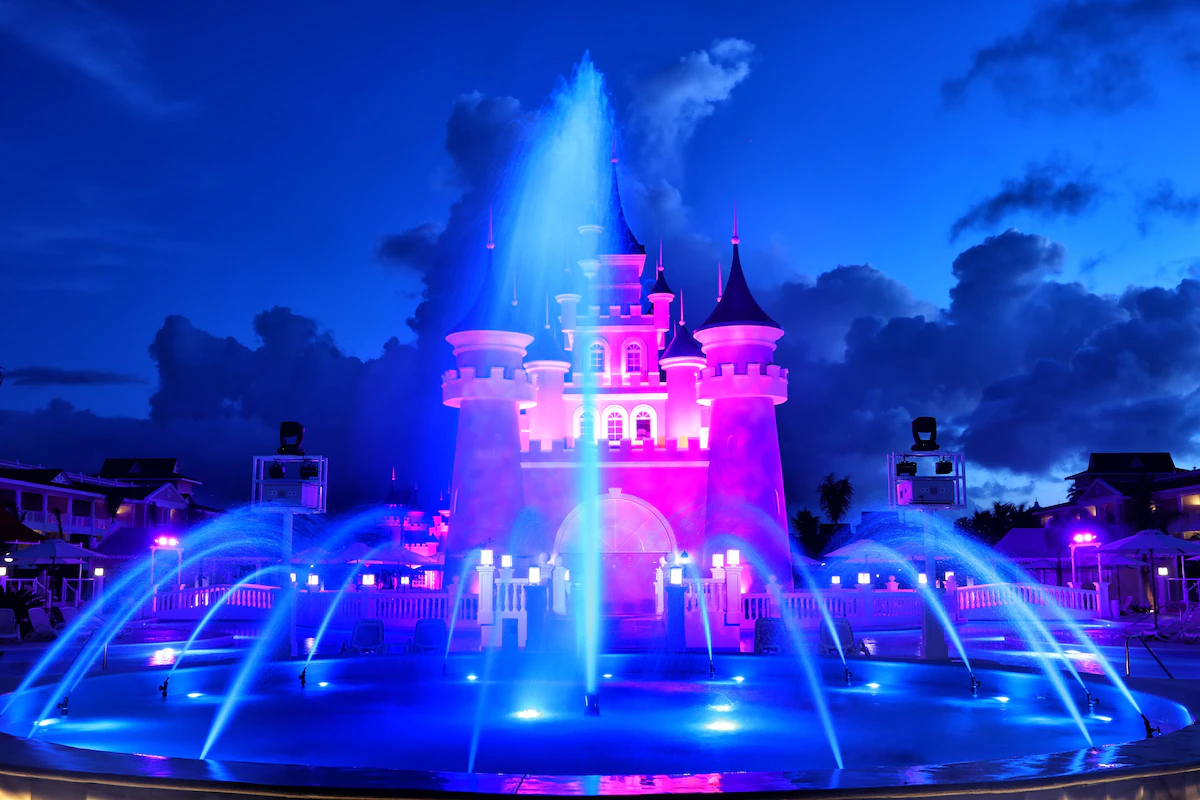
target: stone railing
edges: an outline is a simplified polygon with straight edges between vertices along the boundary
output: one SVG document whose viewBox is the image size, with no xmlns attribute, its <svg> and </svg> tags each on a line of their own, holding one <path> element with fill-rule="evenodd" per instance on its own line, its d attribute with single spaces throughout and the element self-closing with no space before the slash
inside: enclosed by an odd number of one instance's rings
<svg viewBox="0 0 1200 800">
<path fill-rule="evenodd" d="M 1043 619 L 1058 619 L 1055 605 L 1071 619 L 1093 619 L 1102 618 L 1110 614 L 1107 601 L 1107 583 L 1100 583 L 1096 591 L 1038 584 L 990 584 L 958 587 L 955 593 L 958 619 L 967 621 L 984 620 L 1006 620 L 1011 618 L 1013 604 L 1022 603 Z"/>
<path fill-rule="evenodd" d="M 159 619 L 172 620 L 199 620 L 226 594 L 231 595 L 223 603 L 218 615 L 223 620 L 253 620 L 265 618 L 275 606 L 278 587 L 254 584 L 245 584 L 235 588 L 228 586 L 210 586 L 170 590 L 157 593 L 151 602 L 151 613 Z"/>
<path fill-rule="evenodd" d="M 916 591 L 829 590 L 819 594 L 809 591 L 786 592 L 781 596 L 782 610 L 770 594 L 765 593 L 743 594 L 743 626 L 752 629 L 757 619 L 764 617 L 786 617 L 797 620 L 801 626 L 810 628 L 822 625 L 825 617 L 821 605 L 833 619 L 847 619 L 855 628 L 872 629 L 902 629 L 915 627 L 920 625 L 922 599 Z"/>
</svg>

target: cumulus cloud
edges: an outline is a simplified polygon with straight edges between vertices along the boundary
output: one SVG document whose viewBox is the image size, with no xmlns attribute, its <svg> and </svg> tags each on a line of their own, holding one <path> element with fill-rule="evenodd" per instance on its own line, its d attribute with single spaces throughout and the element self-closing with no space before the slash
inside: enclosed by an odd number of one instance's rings
<svg viewBox="0 0 1200 800">
<path fill-rule="evenodd" d="M 1139 204 L 1139 230 L 1144 234 L 1149 231 L 1151 221 L 1154 217 L 1165 216 L 1188 222 L 1194 221 L 1200 213 L 1200 195 L 1188 195 L 1180 193 L 1171 181 L 1161 181 L 1153 193 L 1143 198 Z"/>
<path fill-rule="evenodd" d="M 976 84 L 988 84 L 1014 108 L 1058 111 L 1084 109 L 1112 114 L 1153 98 L 1153 80 L 1149 75 L 1161 60 L 1193 70 L 1200 62 L 1197 56 L 1200 26 L 1200 6 L 1193 0 L 1095 0 L 1091 2 L 1065 1 L 1043 6 L 1020 32 L 1003 37 L 975 52 L 967 72 L 942 84 L 943 100 L 957 104 Z"/>
<path fill-rule="evenodd" d="M 1093 178 L 1089 170 L 1072 170 L 1056 159 L 1044 163 L 1028 165 L 1024 176 L 1004 181 L 999 191 L 973 205 L 950 226 L 950 240 L 955 242 L 963 232 L 973 229 L 985 229 L 993 226 L 1015 213 L 1027 212 L 1044 219 L 1062 216 L 1076 216 L 1090 209 L 1103 193 L 1103 189 Z"/>
<path fill-rule="evenodd" d="M 33 366 L 9 370 L 5 375 L 5 380 L 9 385 L 30 388 L 43 388 L 59 386 L 100 386 L 142 384 L 147 383 L 144 379 L 137 376 L 108 371 L 84 369 L 67 369 L 45 366 Z"/>
<path fill-rule="evenodd" d="M 647 169 L 669 173 L 674 171 L 683 148 L 701 122 L 715 113 L 720 106 L 729 100 L 734 89 L 749 76 L 755 48 L 751 43 L 736 37 L 716 40 L 709 48 L 692 52 L 680 58 L 677 62 L 636 83 L 634 87 L 635 97 L 632 108 L 635 130 L 640 137 L 643 166 Z"/>
<path fill-rule="evenodd" d="M 166 97 L 157 88 L 142 47 L 134 31 L 124 20 L 90 3 L 62 2 L 58 0 L 0 0 L 0 30 L 30 47 L 45 57 L 58 62 L 100 85 L 132 111 L 148 116 L 166 116 L 194 110 L 194 104 Z"/>
</svg>

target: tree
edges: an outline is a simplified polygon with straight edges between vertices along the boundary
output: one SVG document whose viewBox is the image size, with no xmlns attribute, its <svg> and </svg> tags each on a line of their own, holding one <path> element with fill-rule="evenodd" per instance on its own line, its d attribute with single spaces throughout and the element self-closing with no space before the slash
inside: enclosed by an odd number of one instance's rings
<svg viewBox="0 0 1200 800">
<path fill-rule="evenodd" d="M 801 552 L 815 559 L 820 557 L 829 541 L 830 536 L 822 534 L 820 522 L 818 517 L 805 508 L 789 519 Z"/>
<path fill-rule="evenodd" d="M 1084 493 L 1084 489 L 1080 488 L 1077 482 L 1073 482 L 1067 493 L 1067 503 L 1076 503 Z"/>
<path fill-rule="evenodd" d="M 1017 504 L 994 501 L 991 509 L 975 511 L 972 516 L 959 518 L 955 523 L 956 527 L 965 531 L 981 542 L 990 546 L 994 546 L 1015 527 L 1036 527 L 1036 520 L 1023 503 Z"/>
<path fill-rule="evenodd" d="M 834 473 L 829 473 L 817 487 L 820 506 L 832 523 L 836 527 L 849 510 L 854 492 L 849 476 L 837 479 Z"/>
<path fill-rule="evenodd" d="M 1056 584 L 1061 587 L 1063 583 L 1063 555 L 1069 545 L 1067 528 L 1055 519 L 1044 528 L 1044 541 L 1047 549 L 1056 556 Z"/>
</svg>

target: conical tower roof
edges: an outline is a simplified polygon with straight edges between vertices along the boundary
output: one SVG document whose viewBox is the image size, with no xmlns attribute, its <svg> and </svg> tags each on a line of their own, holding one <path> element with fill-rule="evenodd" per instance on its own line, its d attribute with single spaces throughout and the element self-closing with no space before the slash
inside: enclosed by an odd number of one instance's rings
<svg viewBox="0 0 1200 800">
<path fill-rule="evenodd" d="M 471 330 L 502 331 L 520 333 L 524 332 L 518 314 L 515 284 L 511 287 L 502 287 L 494 263 L 494 254 L 495 244 L 493 240 L 491 212 L 489 208 L 489 230 L 487 246 L 487 260 L 484 277 L 477 297 L 474 303 L 458 324 L 450 332 L 457 333 Z"/>
<path fill-rule="evenodd" d="M 570 361 L 551 325 L 549 317 L 549 307 L 547 298 L 545 323 L 535 336 L 534 340 L 527 349 L 527 354 L 524 360 L 526 363 L 535 362 L 558 362 L 570 367 Z"/>
<path fill-rule="evenodd" d="M 739 245 L 740 240 L 737 234 L 737 219 L 735 210 L 732 265 L 722 296 L 716 307 L 698 330 L 735 325 L 755 325 L 774 328 L 782 330 L 781 326 L 766 314 L 752 296 L 745 278 L 740 260 Z"/>
<path fill-rule="evenodd" d="M 684 320 L 683 301 L 682 289 L 680 295 L 680 317 L 671 341 L 660 356 L 660 361 L 676 358 L 697 358 L 703 360 L 704 356 L 702 348 L 696 341 L 688 329 Z"/>
<path fill-rule="evenodd" d="M 609 235 L 609 247 L 613 255 L 644 255 L 646 251 L 644 246 L 638 241 L 629 228 L 625 217 L 619 191 L 617 167 L 617 160 L 614 153 L 612 160 L 612 178 L 609 205 L 614 218 Z"/>
</svg>

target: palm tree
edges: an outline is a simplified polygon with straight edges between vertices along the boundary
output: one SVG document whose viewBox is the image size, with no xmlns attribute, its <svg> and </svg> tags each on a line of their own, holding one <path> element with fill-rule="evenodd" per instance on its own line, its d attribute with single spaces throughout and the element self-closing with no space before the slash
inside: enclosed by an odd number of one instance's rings
<svg viewBox="0 0 1200 800">
<path fill-rule="evenodd" d="M 1073 503 L 1077 502 L 1084 492 L 1078 485 L 1076 482 L 1073 482 L 1067 493 L 1067 503 Z"/>
<path fill-rule="evenodd" d="M 829 473 L 817 487 L 820 507 L 836 528 L 840 521 L 846 514 L 850 507 L 854 491 L 849 476 L 837 479 L 834 473 Z"/>
<path fill-rule="evenodd" d="M 975 538 L 992 547 L 1015 527 L 1034 527 L 1033 517 L 1023 503 L 1017 504 L 994 501 L 991 510 L 976 510 L 971 517 L 963 517 L 956 520 L 956 526 L 972 534 Z"/>
<path fill-rule="evenodd" d="M 789 519 L 802 552 L 813 558 L 819 558 L 829 538 L 821 534 L 819 518 L 805 508 Z"/>
</svg>

